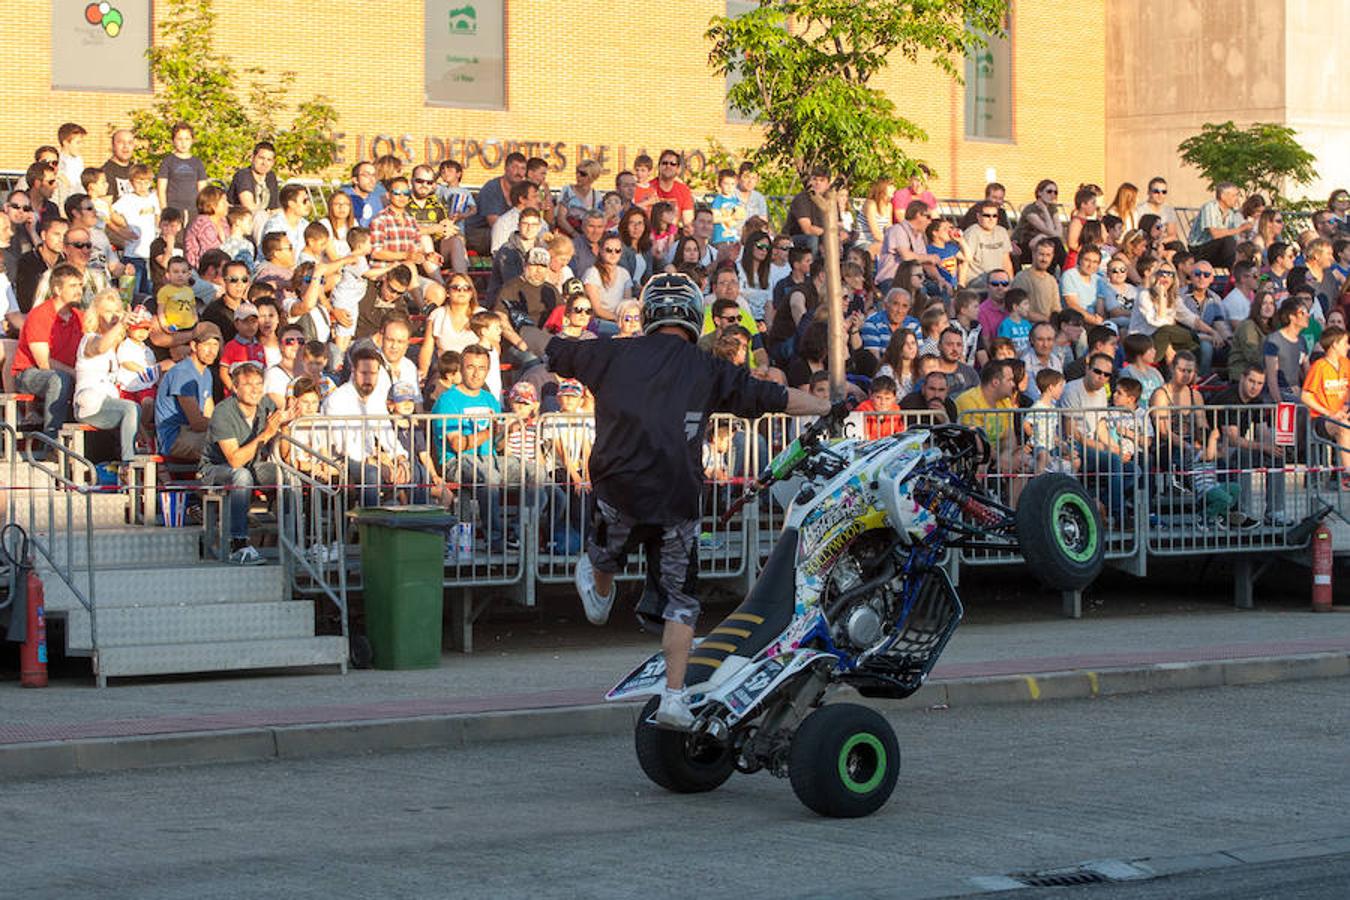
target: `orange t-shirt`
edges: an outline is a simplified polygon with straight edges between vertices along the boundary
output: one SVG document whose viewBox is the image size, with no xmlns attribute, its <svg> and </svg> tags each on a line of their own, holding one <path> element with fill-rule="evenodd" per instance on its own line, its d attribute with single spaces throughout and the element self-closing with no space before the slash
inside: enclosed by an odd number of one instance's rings
<svg viewBox="0 0 1350 900">
<path fill-rule="evenodd" d="M 905 417 L 902 411 L 897 407 L 893 411 L 885 412 L 877 411 L 871 399 L 868 399 L 859 404 L 854 410 L 863 414 L 864 431 L 866 440 L 875 440 L 904 432 L 905 428 Z"/>
<path fill-rule="evenodd" d="M 1350 397 L 1350 363 L 1343 358 L 1338 368 L 1324 357 L 1313 363 L 1305 379 L 1303 390 L 1313 395 L 1314 399 L 1324 408 L 1334 411 L 1344 410 Z M 1322 414 L 1310 410 L 1315 418 Z"/>
</svg>

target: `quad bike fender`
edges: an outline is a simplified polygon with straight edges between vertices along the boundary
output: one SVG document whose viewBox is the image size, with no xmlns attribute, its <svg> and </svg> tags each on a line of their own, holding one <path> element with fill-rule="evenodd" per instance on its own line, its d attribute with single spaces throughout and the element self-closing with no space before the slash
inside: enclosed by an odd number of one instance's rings
<svg viewBox="0 0 1350 900">
<path fill-rule="evenodd" d="M 838 657 L 834 654 L 812 649 L 800 649 L 758 660 L 741 669 L 735 677 L 707 692 L 705 700 L 709 703 L 719 703 L 729 711 L 724 720 L 728 726 L 734 725 L 754 712 L 763 700 L 770 695 L 781 685 L 818 660 L 829 659 L 833 665 L 838 663 Z"/>
<path fill-rule="evenodd" d="M 609 701 L 630 699 L 645 696 L 654 696 L 660 694 L 665 683 L 666 666 L 663 653 L 658 651 L 631 672 L 605 695 L 605 700 Z"/>
</svg>

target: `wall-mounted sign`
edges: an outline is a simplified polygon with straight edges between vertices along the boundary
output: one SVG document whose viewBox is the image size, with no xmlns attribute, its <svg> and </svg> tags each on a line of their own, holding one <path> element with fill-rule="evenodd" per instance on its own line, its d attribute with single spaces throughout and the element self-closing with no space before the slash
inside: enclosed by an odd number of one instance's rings
<svg viewBox="0 0 1350 900">
<path fill-rule="evenodd" d="M 151 89 L 149 64 L 145 55 L 150 45 L 152 31 L 151 0 L 53 0 L 51 39 L 52 85 L 53 89 L 109 91 L 147 91 Z"/>
<path fill-rule="evenodd" d="M 473 108 L 502 109 L 506 104 L 505 0 L 425 0 L 425 82 L 426 102 L 431 105 Z"/>
</svg>

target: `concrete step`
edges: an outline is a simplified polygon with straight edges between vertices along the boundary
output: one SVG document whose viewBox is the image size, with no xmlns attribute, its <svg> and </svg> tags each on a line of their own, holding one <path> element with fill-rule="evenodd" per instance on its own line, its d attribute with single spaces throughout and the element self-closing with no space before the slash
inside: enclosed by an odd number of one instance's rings
<svg viewBox="0 0 1350 900">
<path fill-rule="evenodd" d="M 98 673 L 104 677 L 113 677 L 333 665 L 344 666 L 348 652 L 346 640 L 340 636 L 312 636 L 270 640 L 224 641 L 152 646 L 132 645 L 101 649 L 98 656 Z"/>
<path fill-rule="evenodd" d="M 240 603 L 215 603 L 172 606 L 98 607 L 99 650 L 115 647 L 146 645 L 188 645 L 203 642 L 245 641 L 312 637 L 314 628 L 313 602 L 305 600 Z M 82 607 L 65 612 L 67 648 L 76 655 L 87 655 L 92 648 L 89 613 Z"/>
<path fill-rule="evenodd" d="M 123 526 L 127 524 L 129 497 L 118 493 L 97 493 L 85 495 L 69 491 L 52 491 L 36 488 L 20 492 L 15 498 L 14 519 L 32 533 L 62 532 L 70 525 L 83 527 L 88 514 L 92 514 L 92 523 L 96 526 Z"/>
<path fill-rule="evenodd" d="M 145 568 L 108 569 L 98 563 L 94 573 L 95 601 L 99 610 L 130 607 L 165 607 L 219 603 L 243 603 L 280 600 L 285 597 L 284 572 L 281 566 L 270 565 L 245 567 L 214 563 L 200 563 L 188 566 L 174 565 Z M 82 605 L 65 581 L 53 572 L 42 577 L 47 609 L 58 613 L 72 610 Z M 75 572 L 74 584 L 83 592 L 88 592 L 88 569 Z"/>
<path fill-rule="evenodd" d="M 134 566 L 183 566 L 195 564 L 200 560 L 201 528 L 123 527 L 101 527 L 94 532 L 94 559 L 98 569 Z M 68 543 L 73 565 L 78 568 L 87 567 L 88 542 L 83 531 L 78 531 L 69 542 L 62 531 L 53 536 L 48 546 L 57 565 L 66 566 Z M 51 568 L 44 557 L 38 555 L 38 570 L 45 573 Z"/>
</svg>

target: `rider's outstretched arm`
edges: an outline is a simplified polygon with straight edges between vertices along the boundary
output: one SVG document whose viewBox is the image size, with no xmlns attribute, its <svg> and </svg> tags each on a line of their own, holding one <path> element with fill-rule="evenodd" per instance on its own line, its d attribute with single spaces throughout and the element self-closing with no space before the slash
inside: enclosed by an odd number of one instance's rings
<svg viewBox="0 0 1350 900">
<path fill-rule="evenodd" d="M 829 400 L 820 398 L 804 390 L 789 387 L 786 413 L 799 416 L 820 416 L 830 412 L 832 405 Z"/>
</svg>

